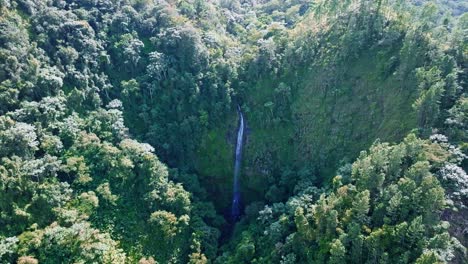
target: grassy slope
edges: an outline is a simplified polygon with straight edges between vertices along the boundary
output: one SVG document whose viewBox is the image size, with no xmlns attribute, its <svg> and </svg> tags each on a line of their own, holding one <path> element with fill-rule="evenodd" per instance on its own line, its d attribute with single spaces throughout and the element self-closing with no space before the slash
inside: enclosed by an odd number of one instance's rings
<svg viewBox="0 0 468 264">
<path fill-rule="evenodd" d="M 204 186 L 213 198 L 214 204 L 220 209 L 226 206 L 223 205 L 229 204 L 231 197 L 234 157 L 234 147 L 235 142 L 232 141 L 232 133 L 235 133 L 236 127 L 236 113 L 233 113 L 231 118 L 227 120 L 217 128 L 211 131 L 202 139 L 201 146 L 197 153 L 198 160 L 196 162 L 198 171 L 201 176 L 200 178 Z"/>
</svg>

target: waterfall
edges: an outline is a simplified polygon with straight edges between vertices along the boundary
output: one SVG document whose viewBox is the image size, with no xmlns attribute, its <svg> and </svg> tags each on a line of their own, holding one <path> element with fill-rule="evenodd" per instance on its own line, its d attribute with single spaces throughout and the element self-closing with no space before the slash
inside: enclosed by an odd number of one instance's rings
<svg viewBox="0 0 468 264">
<path fill-rule="evenodd" d="M 232 205 L 231 216 L 233 220 L 237 220 L 240 215 L 240 192 L 239 177 L 241 164 L 242 152 L 243 142 L 244 124 L 244 120 L 242 112 L 239 105 L 237 108 L 240 121 L 237 137 L 235 157 L 234 175 L 233 184 L 233 194 Z"/>
</svg>

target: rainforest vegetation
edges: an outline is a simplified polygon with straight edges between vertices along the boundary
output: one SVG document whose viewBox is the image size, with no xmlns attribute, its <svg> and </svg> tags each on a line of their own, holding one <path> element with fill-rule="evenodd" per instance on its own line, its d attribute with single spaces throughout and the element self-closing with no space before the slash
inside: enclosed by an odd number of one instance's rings
<svg viewBox="0 0 468 264">
<path fill-rule="evenodd" d="M 138 263 L 142 264 L 307 263 L 390 263 L 467 263 L 468 229 L 468 13 L 468 2 L 463 0 L 105 0 L 0 0 L 0 263 Z M 230 216 L 233 196 L 240 215 Z M 233 182 L 234 166 L 238 167 L 238 185 Z"/>
</svg>

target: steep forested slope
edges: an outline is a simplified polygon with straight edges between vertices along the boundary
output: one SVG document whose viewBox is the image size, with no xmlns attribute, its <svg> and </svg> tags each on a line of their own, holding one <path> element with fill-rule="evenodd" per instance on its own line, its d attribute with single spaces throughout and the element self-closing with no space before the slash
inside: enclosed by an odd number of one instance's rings
<svg viewBox="0 0 468 264">
<path fill-rule="evenodd" d="M 149 0 L 0 0 L 0 262 L 11 263 L 326 263 L 419 263 L 463 262 L 466 258 L 468 181 L 467 174 L 467 37 L 468 17 L 463 2 L 451 1 L 390 1 L 350 0 L 346 1 L 272 0 L 253 1 Z M 244 213 L 239 223 L 227 223 L 223 215 L 231 203 L 234 147 L 237 123 L 236 107 L 240 105 L 247 123 L 241 179 L 241 191 Z"/>
<path fill-rule="evenodd" d="M 379 14 L 375 14 L 379 1 L 374 6 L 367 4 L 362 6 L 352 5 L 344 11 L 347 5 L 332 8 L 332 3 L 324 4 L 309 14 L 291 30 L 270 35 L 268 48 L 260 52 L 254 64 L 249 65 L 238 89 L 251 132 L 247 138 L 244 179 L 243 183 L 247 193 L 247 199 L 261 200 L 266 192 L 271 202 L 280 201 L 288 196 L 301 177 L 316 184 L 327 183 L 339 166 L 352 162 L 362 150 L 368 148 L 376 138 L 386 141 L 399 141 L 412 129 L 420 127 L 423 134 L 428 135 L 433 125 L 442 126 L 447 115 L 445 111 L 453 105 L 455 98 L 462 94 L 455 59 L 461 62 L 457 48 L 456 39 L 462 37 L 462 24 L 453 29 L 433 21 L 443 21 L 434 5 L 414 13 L 414 18 L 400 10 L 410 6 L 381 6 Z M 210 131 L 202 144 L 199 170 L 201 174 L 211 176 L 214 183 L 227 181 L 232 171 L 231 150 L 225 152 L 230 146 L 223 136 L 234 130 L 235 120 L 233 114 L 230 120 Z M 422 93 L 431 87 L 436 94 L 428 96 Z M 265 74 L 251 68 L 270 69 Z M 442 107 L 437 103 L 443 96 Z M 424 35 L 426 30 L 431 31 L 431 35 Z M 256 64 L 267 61 L 261 67 Z M 225 188 L 218 193 L 227 193 Z"/>
</svg>

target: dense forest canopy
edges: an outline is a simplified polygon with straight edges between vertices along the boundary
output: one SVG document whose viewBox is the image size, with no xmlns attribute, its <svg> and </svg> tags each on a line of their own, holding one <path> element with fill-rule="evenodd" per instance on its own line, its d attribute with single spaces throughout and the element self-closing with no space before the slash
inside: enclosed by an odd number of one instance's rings
<svg viewBox="0 0 468 264">
<path fill-rule="evenodd" d="M 0 0 L 0 263 L 198 263 L 466 263 L 468 240 L 468 97 L 468 2 L 461 0 L 212 0 Z M 239 109 L 246 121 L 240 177 L 241 217 L 235 221 L 229 218 Z"/>
</svg>

